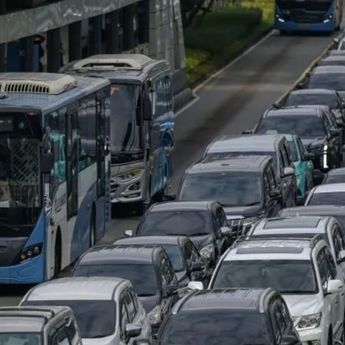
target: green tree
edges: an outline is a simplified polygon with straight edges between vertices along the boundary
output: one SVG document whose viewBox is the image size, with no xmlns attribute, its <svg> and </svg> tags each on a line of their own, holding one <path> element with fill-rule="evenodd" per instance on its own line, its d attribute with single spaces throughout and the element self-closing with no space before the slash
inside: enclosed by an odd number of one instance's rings
<svg viewBox="0 0 345 345">
<path fill-rule="evenodd" d="M 215 0 L 182 0 L 181 3 L 181 7 L 183 24 L 184 28 L 188 27 L 193 21 L 195 17 L 196 16 L 200 14 L 203 16 L 205 14 L 210 11 L 212 7 Z"/>
</svg>

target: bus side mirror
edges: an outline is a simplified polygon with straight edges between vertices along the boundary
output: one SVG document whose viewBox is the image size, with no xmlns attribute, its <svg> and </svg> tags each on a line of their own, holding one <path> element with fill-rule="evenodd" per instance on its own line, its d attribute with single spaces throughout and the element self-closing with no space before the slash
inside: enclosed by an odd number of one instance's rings
<svg viewBox="0 0 345 345">
<path fill-rule="evenodd" d="M 151 121 L 152 119 L 152 103 L 149 97 L 147 96 L 148 97 L 144 97 L 143 106 L 143 117 L 144 121 Z"/>
<path fill-rule="evenodd" d="M 41 160 L 40 169 L 42 174 L 50 174 L 53 168 L 54 164 L 54 157 L 53 153 L 49 152 L 51 153 L 42 153 Z"/>
</svg>

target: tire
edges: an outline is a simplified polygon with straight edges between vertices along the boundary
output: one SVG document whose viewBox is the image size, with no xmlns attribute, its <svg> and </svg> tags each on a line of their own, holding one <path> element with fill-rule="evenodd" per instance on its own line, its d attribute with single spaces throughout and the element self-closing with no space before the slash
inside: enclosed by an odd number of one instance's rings
<svg viewBox="0 0 345 345">
<path fill-rule="evenodd" d="M 95 226 L 96 219 L 94 207 L 91 214 L 90 223 L 90 229 L 89 240 L 89 244 L 90 248 L 95 245 L 96 241 L 96 224 Z"/>
<path fill-rule="evenodd" d="M 56 238 L 55 246 L 54 263 L 54 277 L 57 277 L 61 270 L 61 266 L 62 250 L 61 235 L 60 230 L 58 230 Z"/>
</svg>

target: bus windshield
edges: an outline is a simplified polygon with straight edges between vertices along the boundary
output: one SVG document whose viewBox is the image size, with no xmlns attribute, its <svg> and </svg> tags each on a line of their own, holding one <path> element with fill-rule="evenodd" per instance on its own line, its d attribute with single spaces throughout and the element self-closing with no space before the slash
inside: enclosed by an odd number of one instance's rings
<svg viewBox="0 0 345 345">
<path fill-rule="evenodd" d="M 111 148 L 113 154 L 124 154 L 122 153 L 134 154 L 142 151 L 140 136 L 140 127 L 137 122 L 137 109 L 139 98 L 139 85 L 129 84 L 112 84 L 111 91 L 111 110 L 112 114 L 111 121 Z"/>
</svg>

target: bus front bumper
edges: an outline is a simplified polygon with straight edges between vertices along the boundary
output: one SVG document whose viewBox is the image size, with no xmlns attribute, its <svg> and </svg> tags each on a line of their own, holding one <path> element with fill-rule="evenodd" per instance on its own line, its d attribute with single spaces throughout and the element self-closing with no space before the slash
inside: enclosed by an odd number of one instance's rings
<svg viewBox="0 0 345 345">
<path fill-rule="evenodd" d="M 278 18 L 275 22 L 275 28 L 282 31 L 291 32 L 303 31 L 318 32 L 332 32 L 335 30 L 334 23 L 332 20 L 326 21 L 322 23 L 298 23 L 291 21 Z"/>
<path fill-rule="evenodd" d="M 41 254 L 20 264 L 4 267 L 0 267 L 0 284 L 33 284 L 42 282 L 45 278 L 44 271 L 44 258 L 43 254 Z"/>
</svg>

